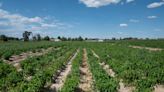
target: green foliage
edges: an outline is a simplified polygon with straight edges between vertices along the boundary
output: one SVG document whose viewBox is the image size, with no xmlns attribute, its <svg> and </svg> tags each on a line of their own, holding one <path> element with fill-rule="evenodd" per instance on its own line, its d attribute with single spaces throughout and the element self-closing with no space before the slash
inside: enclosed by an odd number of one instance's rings
<svg viewBox="0 0 164 92">
<path fill-rule="evenodd" d="M 153 90 L 153 86 L 154 86 L 157 84 L 164 84 L 163 78 L 164 72 L 164 57 L 164 51 L 151 52 L 147 50 L 136 49 L 130 48 L 126 44 L 122 43 L 116 44 L 118 43 L 113 44 L 113 43 L 94 43 L 91 45 L 90 43 L 90 47 L 95 50 L 96 53 L 100 56 L 100 60 L 109 64 L 112 69 L 114 70 L 117 75 L 117 78 L 120 79 L 120 78 L 123 79 L 126 84 L 135 86 L 137 92 L 150 92 Z M 95 45 L 95 44 L 99 44 L 100 45 Z M 149 45 L 148 43 L 147 45 Z"/>
<path fill-rule="evenodd" d="M 95 81 L 94 86 L 95 84 L 96 89 L 101 92 L 117 92 L 118 82 L 113 78 L 109 76 L 106 72 L 99 64 L 99 60 L 95 57 L 93 55 L 90 50 L 90 53 L 88 55 L 89 60 L 88 63 L 89 61 L 91 71 L 93 75 L 93 77 Z"/>
<path fill-rule="evenodd" d="M 61 90 L 61 92 L 74 92 L 76 89 L 80 80 L 80 69 L 79 69 L 82 59 L 82 52 L 80 51 L 78 55 L 75 59 L 74 61 L 73 59 L 72 66 L 71 73 L 69 74 L 64 84 L 64 86 Z"/>
</svg>

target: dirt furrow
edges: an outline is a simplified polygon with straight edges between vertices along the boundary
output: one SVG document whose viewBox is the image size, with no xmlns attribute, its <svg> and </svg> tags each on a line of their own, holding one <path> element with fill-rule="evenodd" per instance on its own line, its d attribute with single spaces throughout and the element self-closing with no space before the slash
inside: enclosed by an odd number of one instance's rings
<svg viewBox="0 0 164 92">
<path fill-rule="evenodd" d="M 136 46 L 128 46 L 132 48 L 142 49 L 146 49 L 150 51 L 162 51 L 164 49 L 158 48 L 154 48 L 148 47 Z"/>
<path fill-rule="evenodd" d="M 78 49 L 77 51 L 73 56 L 68 62 L 68 64 L 67 64 L 65 69 L 61 71 L 58 72 L 60 72 L 59 76 L 55 79 L 55 83 L 52 83 L 50 87 L 50 90 L 56 92 L 60 91 L 63 86 L 65 81 L 67 77 L 71 71 L 72 66 L 72 62 L 76 57 L 79 51 Z"/>
<path fill-rule="evenodd" d="M 154 92 L 164 92 L 164 85 L 157 85 L 153 88 L 155 89 Z"/>
<path fill-rule="evenodd" d="M 120 79 L 118 92 L 134 92 L 132 91 L 136 88 L 132 87 L 126 87 L 124 84 L 122 79 Z M 108 64 L 106 64 L 103 62 L 98 64 L 100 64 L 101 67 L 102 65 L 102 67 L 108 74 L 109 75 L 112 77 L 115 77 L 115 72 L 110 68 Z M 93 55 L 98 58 L 100 57 L 92 50 Z"/>
<path fill-rule="evenodd" d="M 83 58 L 82 65 L 80 67 L 80 75 L 81 73 L 80 77 L 80 81 L 79 88 L 80 92 L 93 92 L 93 87 L 92 86 L 93 82 L 92 78 L 93 80 L 92 75 L 89 69 L 89 64 L 88 66 L 87 59 L 88 61 L 87 53 L 86 49 L 83 49 L 84 55 L 83 53 Z"/>
<path fill-rule="evenodd" d="M 99 56 L 92 50 L 93 55 L 97 58 L 99 59 Z"/>
<path fill-rule="evenodd" d="M 28 57 L 41 56 L 46 54 L 53 49 L 55 48 L 51 47 L 47 49 L 41 49 L 41 51 L 37 52 L 31 52 L 31 51 L 24 53 L 26 52 L 24 52 L 19 55 L 14 55 L 9 58 L 9 60 L 3 60 L 4 62 L 12 65 L 16 68 L 18 72 L 21 71 L 22 71 L 22 69 L 20 65 L 20 62 L 28 58 Z M 56 48 L 56 50 L 60 49 L 61 48 Z"/>
</svg>

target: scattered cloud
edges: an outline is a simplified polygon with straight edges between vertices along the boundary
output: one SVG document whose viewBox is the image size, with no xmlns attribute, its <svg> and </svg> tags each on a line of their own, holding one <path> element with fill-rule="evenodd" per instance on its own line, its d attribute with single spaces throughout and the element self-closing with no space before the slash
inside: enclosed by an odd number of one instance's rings
<svg viewBox="0 0 164 92">
<path fill-rule="evenodd" d="M 134 2 L 136 0 L 126 0 L 127 3 Z"/>
<path fill-rule="evenodd" d="M 148 5 L 147 4 L 147 8 L 156 8 L 164 5 L 164 0 L 160 2 L 155 2 Z"/>
<path fill-rule="evenodd" d="M 1 9 L 0 10 L 0 33 L 7 34 L 5 33 L 10 34 L 8 33 L 12 34 L 16 34 L 17 33 L 21 34 L 24 33 L 22 32 L 26 30 L 28 31 L 32 31 L 34 33 L 38 32 L 43 33 L 41 32 L 45 33 L 47 30 L 51 30 L 62 29 L 67 28 L 71 25 L 69 25 L 65 23 L 63 23 L 59 21 L 55 21 L 55 23 L 52 19 L 48 19 L 48 16 L 47 19 L 42 18 L 37 16 L 33 17 L 28 17 L 18 14 L 13 14 L 5 10 Z"/>
<path fill-rule="evenodd" d="M 155 16 L 149 16 L 146 18 L 151 19 L 155 19 L 159 17 Z"/>
<path fill-rule="evenodd" d="M 120 24 L 120 27 L 128 27 L 128 24 L 124 23 Z"/>
<path fill-rule="evenodd" d="M 119 3 L 122 5 L 124 5 L 124 2 Z"/>
<path fill-rule="evenodd" d="M 105 6 L 111 4 L 116 4 L 120 2 L 122 0 L 79 0 L 80 2 L 84 4 L 88 7 L 92 7 L 97 8 L 103 6 Z"/>
<path fill-rule="evenodd" d="M 124 33 L 122 32 L 118 32 L 116 33 L 122 35 Z"/>
<path fill-rule="evenodd" d="M 130 19 L 129 21 L 134 23 L 138 23 L 140 21 L 135 19 Z"/>
</svg>

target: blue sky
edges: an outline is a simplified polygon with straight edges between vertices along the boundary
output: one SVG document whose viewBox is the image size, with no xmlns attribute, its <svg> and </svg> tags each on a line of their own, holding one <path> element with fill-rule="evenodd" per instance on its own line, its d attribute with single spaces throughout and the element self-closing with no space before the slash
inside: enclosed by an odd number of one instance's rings
<svg viewBox="0 0 164 92">
<path fill-rule="evenodd" d="M 132 37 L 147 38 L 145 37 L 154 38 L 164 38 L 164 0 L 11 0 L 0 0 L 0 34 L 5 34 L 9 36 L 21 37 L 24 30 L 32 31 L 35 34 L 39 33 L 43 36 L 48 35 L 52 37 L 62 36 L 71 37 L 77 37 L 79 36 L 93 38 L 107 38 L 118 37 L 116 38 L 123 37 Z"/>
</svg>

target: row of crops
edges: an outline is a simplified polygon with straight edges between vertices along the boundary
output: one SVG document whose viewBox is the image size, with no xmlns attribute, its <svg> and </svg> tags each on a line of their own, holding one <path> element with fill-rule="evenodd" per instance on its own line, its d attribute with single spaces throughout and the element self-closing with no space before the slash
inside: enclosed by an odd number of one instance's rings
<svg viewBox="0 0 164 92">
<path fill-rule="evenodd" d="M 44 42 L 40 41 L 42 42 L 19 42 L 15 41 L 17 42 L 9 42 L 5 43 L 7 42 L 2 43 L 1 41 L 0 46 L 0 58 L 10 59 L 8 58 L 12 56 L 10 55 L 17 54 L 21 54 L 19 53 L 29 51 L 36 52 L 36 50 L 42 49 L 46 49 L 50 47 L 56 47 L 63 46 L 63 45 L 59 43 L 47 42 L 46 41 Z"/>
<path fill-rule="evenodd" d="M 76 52 L 77 48 L 79 48 L 79 52 L 75 58 L 72 62 L 72 66 L 71 70 L 66 79 L 60 91 L 61 92 L 76 92 L 83 91 L 79 87 L 81 80 L 81 74 L 80 67 L 84 58 L 83 56 L 84 52 L 82 49 L 86 47 L 87 55 L 88 59 L 87 60 L 89 70 L 92 74 L 93 88 L 93 92 L 118 92 L 120 87 L 119 83 L 121 79 L 126 86 L 131 86 L 135 87 L 134 92 L 151 92 L 154 90 L 154 86 L 158 84 L 164 85 L 164 51 L 151 52 L 147 50 L 142 49 L 137 49 L 129 48 L 128 45 L 122 43 L 116 44 L 118 43 L 103 43 L 71 42 L 64 42 L 60 43 L 44 42 L 40 42 L 39 44 L 47 43 L 47 46 L 41 45 L 43 48 L 54 47 L 58 46 L 62 49 L 53 49 L 44 55 L 34 57 L 30 57 L 20 62 L 21 68 L 22 66 L 22 71 L 18 72 L 14 66 L 8 64 L 1 60 L 0 63 L 0 91 L 5 92 L 48 92 L 53 91 L 48 88 L 54 81 L 53 79 L 54 75 L 58 76 L 59 74 L 58 70 L 64 69 L 74 53 Z M 115 77 L 111 77 L 103 68 L 100 64 L 100 62 L 104 62 L 110 66 L 116 74 Z M 93 55 L 92 50 L 100 57 L 98 58 Z M 32 47 L 27 46 L 23 49 L 28 48 L 25 51 Z M 39 48 L 34 46 L 34 50 Z M 23 44 L 28 44 L 27 42 Z M 4 45 L 9 44 L 5 43 Z M 13 47 L 10 48 L 13 49 Z"/>
<path fill-rule="evenodd" d="M 70 57 L 75 51 L 76 48 L 66 47 L 61 48 L 63 49 L 51 51 L 47 54 L 43 56 L 29 58 L 21 62 L 22 69 L 24 69 L 20 72 L 17 72 L 15 68 L 12 66 L 7 64 L 2 61 L 0 61 L 0 76 L 0 90 L 3 92 L 34 92 L 42 90 L 47 83 L 51 83 L 53 74 L 55 74 L 57 71 L 58 70 L 65 65 Z M 30 81 L 29 79 L 28 81 L 28 77 L 31 77 Z"/>
<path fill-rule="evenodd" d="M 164 48 L 164 40 L 134 40 L 130 41 L 119 41 L 115 43 L 121 44 L 125 44 L 137 46 L 147 47 L 158 48 Z"/>
<path fill-rule="evenodd" d="M 124 82 L 129 86 L 135 86 L 135 92 L 152 92 L 153 89 L 154 91 L 154 87 L 156 84 L 160 84 L 163 85 L 164 83 L 164 57 L 164 51 L 153 52 L 147 51 L 149 50 L 144 50 L 128 48 L 126 45 L 121 45 L 106 43 L 100 43 L 97 45 L 95 45 L 99 43 L 92 43 L 93 44 L 88 44 L 91 48 L 95 50 L 95 51 L 100 57 L 101 61 L 102 61 L 110 65 L 117 75 L 117 79 L 123 79 Z"/>
</svg>

